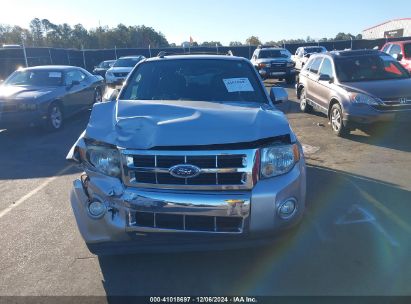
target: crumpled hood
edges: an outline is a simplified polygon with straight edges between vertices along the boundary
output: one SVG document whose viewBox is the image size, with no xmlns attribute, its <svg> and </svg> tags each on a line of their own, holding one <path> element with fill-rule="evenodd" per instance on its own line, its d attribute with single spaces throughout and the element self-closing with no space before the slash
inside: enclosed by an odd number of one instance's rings
<svg viewBox="0 0 411 304">
<path fill-rule="evenodd" d="M 149 149 L 154 147 L 207 145 L 251 142 L 261 139 L 290 134 L 292 140 L 296 140 L 291 131 L 287 119 L 283 113 L 269 106 L 255 103 L 221 103 L 193 101 L 118 101 L 98 104 L 94 106 L 86 132 L 86 137 L 112 144 L 125 148 L 142 149 Z M 112 123 L 108 123 L 111 118 Z"/>
<path fill-rule="evenodd" d="M 108 69 L 108 72 L 117 73 L 128 73 L 132 71 L 133 67 L 110 67 L 112 68 Z"/>
<path fill-rule="evenodd" d="M 411 97 L 411 78 L 406 79 L 383 80 L 375 81 L 353 82 L 340 83 L 340 85 L 345 89 L 349 91 L 357 91 L 366 94 L 371 95 L 378 98 L 384 99 L 388 98 Z"/>
<path fill-rule="evenodd" d="M 1 87 L 0 85 L 0 99 L 35 99 L 41 96 L 51 93 L 56 88 L 46 87 L 24 86 L 23 86 L 2 85 Z"/>
</svg>

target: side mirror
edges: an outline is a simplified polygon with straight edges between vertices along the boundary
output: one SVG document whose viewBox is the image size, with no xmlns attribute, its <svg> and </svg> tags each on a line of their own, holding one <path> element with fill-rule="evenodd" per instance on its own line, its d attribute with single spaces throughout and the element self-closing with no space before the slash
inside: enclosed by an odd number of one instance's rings
<svg viewBox="0 0 411 304">
<path fill-rule="evenodd" d="M 270 90 L 270 98 L 273 104 L 279 104 L 288 100 L 288 94 L 284 88 L 280 87 L 272 87 Z"/>
<path fill-rule="evenodd" d="M 328 75 L 324 74 L 320 74 L 320 77 L 319 75 L 318 81 L 323 81 L 330 82 L 330 84 L 333 80 L 333 78 Z"/>
<path fill-rule="evenodd" d="M 103 102 L 114 101 L 116 100 L 119 94 L 120 90 L 118 89 L 112 88 L 108 88 L 105 93 L 103 97 Z"/>
<path fill-rule="evenodd" d="M 399 53 L 397 54 L 393 54 L 394 59 L 398 60 L 396 61 L 401 61 L 403 59 L 403 55 Z"/>
</svg>

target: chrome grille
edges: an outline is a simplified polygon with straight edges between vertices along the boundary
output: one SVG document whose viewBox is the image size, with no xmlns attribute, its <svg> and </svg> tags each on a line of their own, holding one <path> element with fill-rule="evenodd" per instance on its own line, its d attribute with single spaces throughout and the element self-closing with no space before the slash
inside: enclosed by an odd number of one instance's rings
<svg viewBox="0 0 411 304">
<path fill-rule="evenodd" d="M 126 185 L 134 187 L 141 187 L 175 189 L 228 190 L 249 189 L 253 188 L 253 172 L 256 154 L 256 150 L 205 151 L 162 151 L 140 150 L 122 150 L 123 176 Z M 187 164 L 195 166 L 200 169 L 200 175 L 190 178 L 184 178 L 176 177 L 170 174 L 170 170 L 173 166 Z"/>
</svg>

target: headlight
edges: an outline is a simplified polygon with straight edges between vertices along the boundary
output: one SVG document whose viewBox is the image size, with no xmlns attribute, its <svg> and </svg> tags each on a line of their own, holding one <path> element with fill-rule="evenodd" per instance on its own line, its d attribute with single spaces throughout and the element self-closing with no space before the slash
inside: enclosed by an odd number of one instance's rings
<svg viewBox="0 0 411 304">
<path fill-rule="evenodd" d="M 287 62 L 287 67 L 294 67 L 295 65 L 295 63 L 293 62 Z"/>
<path fill-rule="evenodd" d="M 261 168 L 260 172 L 261 178 L 268 178 L 284 174 L 288 172 L 293 168 L 295 164 L 300 158 L 299 148 L 297 144 L 290 145 L 279 145 L 261 149 Z"/>
<path fill-rule="evenodd" d="M 88 163 L 92 165 L 97 171 L 103 174 L 116 177 L 119 177 L 121 173 L 120 162 L 120 156 L 118 150 L 116 149 L 104 146 L 97 146 L 91 145 L 87 147 L 87 151 L 86 155 Z"/>
<path fill-rule="evenodd" d="M 264 68 L 268 66 L 267 64 L 263 63 L 259 63 L 258 66 L 260 68 Z"/>
<path fill-rule="evenodd" d="M 381 104 L 376 99 L 368 95 L 360 93 L 350 93 L 350 97 L 352 102 L 354 103 L 361 104 L 376 105 Z"/>
</svg>

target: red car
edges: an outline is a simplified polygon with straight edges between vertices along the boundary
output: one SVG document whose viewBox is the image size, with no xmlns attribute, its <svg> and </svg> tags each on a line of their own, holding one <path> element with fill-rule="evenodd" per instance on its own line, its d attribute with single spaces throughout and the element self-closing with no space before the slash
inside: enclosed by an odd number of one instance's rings
<svg viewBox="0 0 411 304">
<path fill-rule="evenodd" d="M 401 63 L 407 70 L 411 72 L 411 40 L 407 40 L 409 41 L 398 41 L 386 43 L 381 50 L 386 53 L 391 55 Z"/>
</svg>

